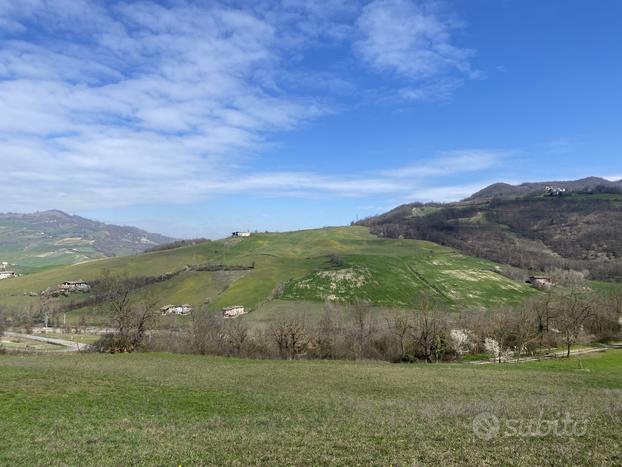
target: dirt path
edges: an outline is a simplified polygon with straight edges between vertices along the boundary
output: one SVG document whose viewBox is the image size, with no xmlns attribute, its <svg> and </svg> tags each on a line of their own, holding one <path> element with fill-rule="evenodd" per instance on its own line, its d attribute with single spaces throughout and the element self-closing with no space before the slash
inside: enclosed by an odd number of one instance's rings
<svg viewBox="0 0 622 467">
<path fill-rule="evenodd" d="M 549 359 L 566 357 L 567 351 L 563 350 L 544 355 L 537 357 L 521 357 L 519 361 L 515 358 L 502 358 L 501 363 L 519 363 L 530 362 Z M 601 352 L 611 349 L 622 348 L 622 345 L 608 345 L 603 347 L 572 350 L 571 349 L 570 356 L 577 356 L 590 353 Z M 489 364 L 500 363 L 496 360 L 488 359 L 486 360 L 480 360 L 468 362 L 470 364 Z"/>
<path fill-rule="evenodd" d="M 8 337 L 13 337 L 32 340 L 65 347 L 62 351 L 69 352 L 73 352 L 85 350 L 88 350 L 90 346 L 88 344 L 78 343 L 69 340 L 40 336 L 11 332 L 8 331 L 3 334 Z"/>
</svg>

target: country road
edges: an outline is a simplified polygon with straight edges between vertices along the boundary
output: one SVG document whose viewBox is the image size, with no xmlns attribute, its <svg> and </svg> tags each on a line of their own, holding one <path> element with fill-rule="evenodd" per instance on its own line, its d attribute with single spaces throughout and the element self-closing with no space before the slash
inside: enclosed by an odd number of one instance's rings
<svg viewBox="0 0 622 467">
<path fill-rule="evenodd" d="M 522 363 L 557 358 L 561 358 L 566 356 L 567 352 L 564 350 L 540 356 L 530 356 L 522 357 L 518 360 L 514 358 L 503 357 L 501 364 L 502 363 Z M 585 354 L 597 352 L 603 352 L 610 349 L 618 349 L 622 348 L 622 345 L 608 345 L 602 347 L 571 350 L 570 356 L 579 356 Z M 491 364 L 498 363 L 498 360 L 488 359 L 486 360 L 480 360 L 468 362 L 470 364 Z"/>
<path fill-rule="evenodd" d="M 78 343 L 69 340 L 39 336 L 32 335 L 12 332 L 7 331 L 3 334 L 8 337 L 13 337 L 27 339 L 65 347 L 63 351 L 68 352 L 73 352 L 85 350 L 88 350 L 90 346 L 88 344 Z"/>
</svg>

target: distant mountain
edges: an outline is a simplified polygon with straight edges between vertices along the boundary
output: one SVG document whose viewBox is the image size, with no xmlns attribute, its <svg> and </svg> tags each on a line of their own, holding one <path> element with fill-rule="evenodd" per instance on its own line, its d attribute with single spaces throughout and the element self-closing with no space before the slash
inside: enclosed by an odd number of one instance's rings
<svg viewBox="0 0 622 467">
<path fill-rule="evenodd" d="M 173 239 L 157 234 L 152 234 L 137 228 L 105 224 L 55 210 L 28 214 L 8 213 L 0 215 L 0 263 L 5 262 L 16 266 L 18 270 L 27 271 L 31 269 L 57 265 L 70 264 L 91 259 L 134 254 L 156 246 L 171 242 Z"/>
<path fill-rule="evenodd" d="M 491 185 L 476 193 L 466 200 L 474 200 L 491 199 L 496 197 L 505 198 L 514 198 L 528 196 L 537 196 L 543 193 L 546 187 L 560 187 L 572 192 L 622 192 L 622 180 L 618 181 L 611 181 L 597 177 L 590 177 L 574 181 L 556 181 L 529 183 L 524 183 L 520 185 L 512 185 L 505 183 L 498 183 Z"/>
<path fill-rule="evenodd" d="M 427 240 L 453 247 L 465 253 L 523 268 L 540 271 L 556 267 L 589 271 L 594 279 L 622 281 L 622 181 L 612 182 L 599 178 L 591 177 L 574 181 L 558 181 L 512 185 L 500 183 L 492 185 L 459 202 L 444 204 L 432 203 L 426 204 L 416 203 L 403 205 L 384 214 L 363 220 L 358 224 L 369 226 L 372 232 L 380 236 L 395 238 L 401 237 Z"/>
</svg>

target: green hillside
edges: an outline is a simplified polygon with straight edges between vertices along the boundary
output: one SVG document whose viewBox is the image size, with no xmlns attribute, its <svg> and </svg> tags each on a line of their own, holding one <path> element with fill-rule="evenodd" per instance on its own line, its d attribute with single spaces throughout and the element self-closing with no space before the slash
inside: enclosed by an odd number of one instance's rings
<svg viewBox="0 0 622 467">
<path fill-rule="evenodd" d="M 160 235 L 151 233 L 135 228 L 106 224 L 58 211 L 47 211 L 28 214 L 20 214 L 14 213 L 0 214 L 0 262 L 8 262 L 21 273 L 25 273 L 56 266 L 76 263 L 101 258 L 139 253 L 156 246 L 170 242 L 173 239 Z"/>
<path fill-rule="evenodd" d="M 359 224 L 370 228 L 373 233 L 386 238 L 405 238 L 427 240 L 456 249 L 466 254 L 526 269 L 543 271 L 554 268 L 588 271 L 592 279 L 622 282 L 622 237 L 619 233 L 622 228 L 622 182 L 611 182 L 593 177 L 577 181 L 532 183 L 515 186 L 504 184 L 494 184 L 463 201 L 445 204 L 434 203 L 428 204 L 414 203 L 400 206 L 384 214 L 363 220 Z M 565 190 L 554 197 L 546 190 L 546 186 Z"/>
<path fill-rule="evenodd" d="M 139 293 L 155 297 L 161 305 L 189 303 L 199 308 L 208 299 L 213 310 L 236 303 L 256 310 L 252 319 L 259 319 L 262 312 L 287 309 L 286 304 L 295 302 L 320 303 L 327 299 L 339 303 L 359 299 L 383 306 L 406 307 L 415 303 L 420 293 L 432 294 L 451 308 L 462 306 L 480 307 L 517 302 L 536 292 L 523 284 L 511 281 L 495 272 L 496 265 L 488 261 L 469 257 L 447 248 L 426 241 L 382 239 L 371 235 L 365 227 L 355 226 L 282 233 L 255 234 L 250 238 L 213 241 L 187 247 L 132 256 L 107 259 L 63 267 L 0 282 L 0 303 L 21 307 L 39 299 L 28 295 L 67 280 L 96 280 L 104 269 L 116 274 L 126 273 L 131 277 L 156 277 L 166 273 L 178 273 L 171 278 L 142 288 Z M 77 293 L 64 300 L 83 300 L 89 295 Z M 196 269 L 239 269 L 201 271 Z"/>
</svg>

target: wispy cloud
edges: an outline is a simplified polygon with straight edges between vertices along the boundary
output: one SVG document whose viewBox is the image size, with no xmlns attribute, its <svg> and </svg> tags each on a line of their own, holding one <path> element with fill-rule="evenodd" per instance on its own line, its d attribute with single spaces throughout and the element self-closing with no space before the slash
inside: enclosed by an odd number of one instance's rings
<svg viewBox="0 0 622 467">
<path fill-rule="evenodd" d="M 395 170 L 386 171 L 384 175 L 400 178 L 407 178 L 436 177 L 468 172 L 477 172 L 492 167 L 501 162 L 501 160 L 509 154 L 509 151 L 477 149 L 475 150 L 457 150 L 448 152 L 438 155 L 434 158 L 429 160 L 424 160 L 414 164 Z"/>
<path fill-rule="evenodd" d="M 405 100 L 420 100 L 451 91 L 455 85 L 446 80 L 451 73 L 469 76 L 471 52 L 451 45 L 452 22 L 422 4 L 403 1 L 374 1 L 365 6 L 334 1 L 306 2 L 295 0 L 259 2 L 243 8 L 217 3 L 98 2 L 83 0 L 26 0 L 22 2 L 0 2 L 0 157 L 4 181 L 0 188 L 3 209 L 21 210 L 54 207 L 72 210 L 125 206 L 166 201 L 190 202 L 218 193 L 248 192 L 354 196 L 373 193 L 402 193 L 423 176 L 442 176 L 450 171 L 475 170 L 493 162 L 494 155 L 482 153 L 444 154 L 437 163 L 429 162 L 375 175 L 363 173 L 345 176 L 311 172 L 249 170 L 247 160 L 258 156 L 282 132 L 295 129 L 335 110 L 332 102 L 323 95 L 313 95 L 313 84 L 340 92 L 351 92 L 353 85 L 348 79 L 326 72 L 312 73 L 304 92 L 290 91 L 299 70 L 292 70 L 287 59 L 315 43 L 336 44 L 349 50 L 353 43 L 361 59 L 382 73 L 397 74 L 414 81 L 401 91 Z"/>
<path fill-rule="evenodd" d="M 478 74 L 469 63 L 474 51 L 458 47 L 452 44 L 452 33 L 460 25 L 438 9 L 438 3 L 403 0 L 374 0 L 366 6 L 357 21 L 360 38 L 355 44 L 356 51 L 363 60 L 379 72 L 390 72 L 412 83 L 404 87 L 398 95 L 409 100 L 429 100 L 433 98 L 446 99 L 462 82 L 463 77 L 474 77 Z"/>
</svg>

